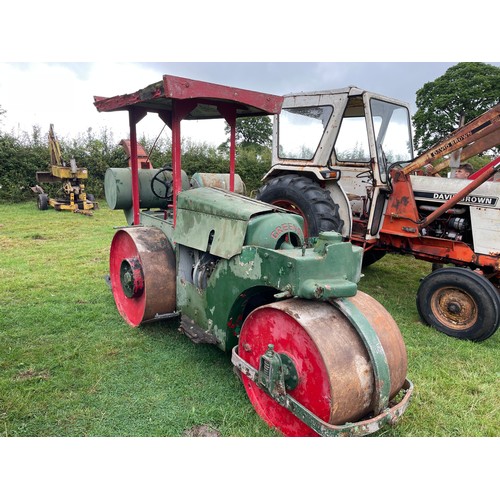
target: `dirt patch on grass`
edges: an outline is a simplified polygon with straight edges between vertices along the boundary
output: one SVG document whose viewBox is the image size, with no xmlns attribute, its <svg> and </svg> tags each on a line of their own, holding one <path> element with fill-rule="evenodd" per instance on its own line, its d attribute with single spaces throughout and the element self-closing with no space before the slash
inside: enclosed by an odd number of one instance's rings
<svg viewBox="0 0 500 500">
<path fill-rule="evenodd" d="M 203 424 L 202 425 L 198 425 L 186 430 L 183 434 L 187 437 L 220 437 L 220 432 L 212 426 Z"/>
<path fill-rule="evenodd" d="M 29 369 L 19 372 L 15 378 L 17 380 L 26 380 L 35 379 L 46 380 L 50 378 L 50 373 L 46 370 L 39 371 L 32 369 Z"/>
<path fill-rule="evenodd" d="M 8 250 L 17 248 L 18 247 L 23 247 L 24 243 L 19 241 L 12 238 L 5 237 L 1 237 L 3 238 L 0 238 L 0 249 L 4 250 Z"/>
<path fill-rule="evenodd" d="M 105 354 L 105 356 L 112 357 L 118 356 L 121 352 L 119 349 L 114 349 L 107 351 Z"/>
</svg>

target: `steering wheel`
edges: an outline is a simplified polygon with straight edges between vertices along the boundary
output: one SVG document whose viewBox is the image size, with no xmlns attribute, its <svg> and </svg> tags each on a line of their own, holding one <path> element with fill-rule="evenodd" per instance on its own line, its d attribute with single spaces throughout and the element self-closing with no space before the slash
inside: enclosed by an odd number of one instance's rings
<svg viewBox="0 0 500 500">
<path fill-rule="evenodd" d="M 161 173 L 162 174 L 167 171 L 172 171 L 172 168 L 169 164 L 161 169 L 155 174 L 151 180 L 151 190 L 155 196 L 161 199 L 168 199 L 172 197 L 172 180 L 168 181 L 159 177 Z M 165 187 L 165 195 L 159 195 L 155 188 L 155 183 L 157 182 Z"/>
</svg>

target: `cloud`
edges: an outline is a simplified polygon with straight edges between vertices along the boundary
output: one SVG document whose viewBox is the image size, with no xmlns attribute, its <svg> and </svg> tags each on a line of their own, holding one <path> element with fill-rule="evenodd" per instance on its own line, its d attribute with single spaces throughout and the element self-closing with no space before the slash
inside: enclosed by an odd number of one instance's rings
<svg viewBox="0 0 500 500">
<path fill-rule="evenodd" d="M 93 104 L 94 95 L 108 97 L 133 92 L 162 79 L 162 74 L 170 74 L 248 89 L 281 95 L 295 92 L 339 88 L 353 85 L 408 102 L 415 113 L 415 92 L 425 84 L 437 78 L 456 63 L 448 62 L 236 62 L 99 62 L 62 62 L 0 63 L 0 105 L 7 113 L 1 117 L 0 129 L 6 131 L 31 132 L 33 126 L 38 126 L 44 135 L 52 122 L 59 137 L 76 137 L 91 128 L 97 133 L 105 128 L 112 133 L 115 141 L 128 137 L 128 120 L 126 112 L 98 113 Z M 191 134 L 195 140 L 211 142 L 216 145 L 225 140 L 222 123 L 216 124 L 184 124 L 183 130 Z M 138 133 L 155 138 L 164 125 L 157 117 L 152 115 L 139 122 Z M 216 134 L 209 133 L 212 128 L 216 129 Z"/>
</svg>

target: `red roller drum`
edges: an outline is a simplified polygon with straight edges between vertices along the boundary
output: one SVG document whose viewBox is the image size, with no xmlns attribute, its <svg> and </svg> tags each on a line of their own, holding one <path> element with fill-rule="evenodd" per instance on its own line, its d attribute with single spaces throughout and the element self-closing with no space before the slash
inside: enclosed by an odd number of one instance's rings
<svg viewBox="0 0 500 500">
<path fill-rule="evenodd" d="M 257 308 L 247 317 L 242 327 L 239 341 L 238 354 L 249 364 L 258 370 L 260 357 L 266 352 L 269 344 L 273 344 L 275 352 L 285 354 L 293 360 L 299 379 L 297 387 L 287 393 L 325 422 L 337 425 L 358 421 L 369 414 L 376 404 L 376 399 L 373 370 L 368 352 L 361 339 L 347 317 L 331 304 L 297 299 L 290 299 Z M 391 380 L 390 397 L 394 397 L 404 384 L 407 370 L 407 359 L 405 346 L 397 325 L 385 308 L 369 295 L 359 292 L 356 296 L 348 299 L 368 321 L 377 335 L 385 352 Z M 249 398 L 257 412 L 267 423 L 287 436 L 316 436 L 317 434 L 289 411 L 278 404 L 244 374 L 243 382 Z"/>
<path fill-rule="evenodd" d="M 110 251 L 110 275 L 112 290 L 116 305 L 123 318 L 132 326 L 138 326 L 145 322 L 154 320 L 159 315 L 174 312 L 176 305 L 176 274 L 175 255 L 172 248 L 165 235 L 160 229 L 152 227 L 132 227 L 118 230 L 113 239 Z"/>
</svg>

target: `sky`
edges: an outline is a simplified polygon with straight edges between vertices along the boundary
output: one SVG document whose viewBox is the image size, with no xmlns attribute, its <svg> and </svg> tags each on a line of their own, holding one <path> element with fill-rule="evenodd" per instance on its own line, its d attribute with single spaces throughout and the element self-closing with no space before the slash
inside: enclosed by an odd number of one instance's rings
<svg viewBox="0 0 500 500">
<path fill-rule="evenodd" d="M 420 0 L 418 9 L 405 10 L 398 0 L 386 0 L 382 7 L 366 0 L 358 0 L 355 6 L 310 0 L 302 10 L 284 8 L 288 3 L 280 1 L 252 0 L 252 7 L 238 10 L 231 0 L 198 1 L 170 4 L 149 0 L 138 2 L 122 0 L 117 8 L 113 2 L 102 2 L 98 8 L 82 3 L 71 4 L 71 10 L 63 0 L 47 0 L 41 3 L 29 0 L 18 4 L 11 2 L 2 8 L 2 29 L 0 35 L 0 107 L 7 112 L 0 118 L 0 131 L 16 133 L 31 132 L 36 125 L 45 135 L 52 123 L 59 138 L 77 137 L 91 128 L 96 134 L 106 127 L 117 143 L 128 136 L 127 112 L 98 113 L 93 104 L 93 96 L 109 97 L 139 90 L 169 74 L 279 95 L 302 91 L 333 89 L 353 85 L 408 102 L 415 113 L 415 92 L 425 84 L 437 78 L 457 62 L 470 61 L 490 62 L 499 59 L 494 30 L 483 29 L 474 37 L 459 36 L 464 20 L 462 10 L 450 8 L 455 4 L 450 0 L 437 3 L 430 0 Z M 218 145 L 225 140 L 224 122 L 183 125 L 183 135 Z M 156 115 L 147 117 L 138 124 L 138 133 L 155 139 L 164 126 Z M 467 26 L 484 25 L 484 15 L 477 8 L 467 12 Z"/>
<path fill-rule="evenodd" d="M 168 74 L 280 95 L 302 91 L 334 89 L 353 85 L 410 103 L 412 114 L 416 111 L 415 92 L 426 83 L 436 79 L 457 62 L 87 62 L 1 62 L 0 67 L 0 106 L 7 112 L 1 117 L 0 130 L 18 135 L 24 132 L 31 133 L 33 126 L 38 126 L 43 134 L 47 133 L 50 124 L 54 124 L 56 135 L 61 139 L 76 138 L 90 128 L 98 135 L 104 128 L 111 132 L 116 143 L 129 136 L 127 112 L 98 113 L 93 104 L 94 96 L 109 97 L 135 91 L 161 80 L 163 74 Z M 225 140 L 223 120 L 183 124 L 183 135 L 197 141 L 217 145 Z M 163 122 L 154 114 L 150 114 L 138 124 L 138 133 L 154 140 L 163 129 Z M 162 134 L 171 135 L 167 127 Z"/>
</svg>

